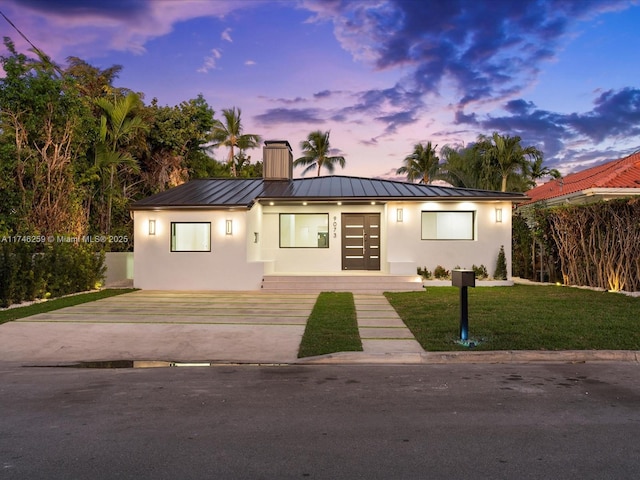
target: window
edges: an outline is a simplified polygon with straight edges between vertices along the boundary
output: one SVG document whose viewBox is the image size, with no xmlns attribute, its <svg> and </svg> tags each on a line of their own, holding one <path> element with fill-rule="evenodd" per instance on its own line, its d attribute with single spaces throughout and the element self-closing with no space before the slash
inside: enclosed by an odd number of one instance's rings
<svg viewBox="0 0 640 480">
<path fill-rule="evenodd" d="M 191 223 L 171 222 L 171 252 L 211 252 L 211 222 Z"/>
<path fill-rule="evenodd" d="M 280 248 L 329 248 L 329 242 L 328 227 L 329 225 L 329 218 L 328 214 L 280 214 Z"/>
<path fill-rule="evenodd" d="M 474 217 L 475 212 L 471 211 L 422 211 L 422 240 L 474 240 Z"/>
</svg>

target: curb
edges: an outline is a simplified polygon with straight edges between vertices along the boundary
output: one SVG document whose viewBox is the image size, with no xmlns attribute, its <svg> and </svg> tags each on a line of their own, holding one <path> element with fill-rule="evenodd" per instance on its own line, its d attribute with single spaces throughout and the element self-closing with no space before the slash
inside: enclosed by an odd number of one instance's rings
<svg viewBox="0 0 640 480">
<path fill-rule="evenodd" d="M 362 352 L 341 352 L 300 359 L 292 364 L 307 365 L 336 364 L 352 365 L 357 364 L 458 364 L 521 363 L 570 363 L 605 362 L 631 362 L 640 363 L 640 351 L 616 350 L 572 350 L 570 351 L 497 351 L 475 352 L 438 352 L 369 354 Z"/>
</svg>

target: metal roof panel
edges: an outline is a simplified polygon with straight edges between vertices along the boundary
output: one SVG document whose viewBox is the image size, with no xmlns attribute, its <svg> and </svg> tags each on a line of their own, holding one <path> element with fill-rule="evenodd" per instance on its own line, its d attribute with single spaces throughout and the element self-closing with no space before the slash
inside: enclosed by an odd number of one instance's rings
<svg viewBox="0 0 640 480">
<path fill-rule="evenodd" d="M 288 181 L 255 179 L 197 179 L 133 203 L 131 209 L 202 207 L 248 207 L 258 199 L 299 200 L 347 200 L 351 199 L 376 201 L 393 200 L 462 199 L 480 199 L 522 201 L 528 199 L 523 193 L 501 192 L 409 183 L 389 180 L 341 176 L 312 177 Z"/>
</svg>

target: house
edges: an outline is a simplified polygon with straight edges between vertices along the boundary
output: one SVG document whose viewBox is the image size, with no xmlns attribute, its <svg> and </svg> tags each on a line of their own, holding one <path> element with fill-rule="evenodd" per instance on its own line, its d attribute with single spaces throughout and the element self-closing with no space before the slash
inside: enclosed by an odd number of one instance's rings
<svg viewBox="0 0 640 480">
<path fill-rule="evenodd" d="M 263 150 L 263 179 L 197 179 L 139 201 L 131 206 L 134 223 L 134 287 L 146 289 L 199 290 L 256 290 L 276 287 L 277 280 L 288 281 L 288 290 L 310 281 L 318 288 L 333 290 L 354 289 L 353 281 L 396 280 L 401 284 L 380 283 L 377 288 L 383 290 L 401 290 L 422 289 L 416 268 L 425 266 L 430 270 L 440 265 L 447 269 L 483 264 L 490 270 L 494 269 L 500 246 L 504 245 L 510 267 L 511 223 L 512 204 L 527 199 L 523 194 L 476 190 L 336 175 L 310 178 L 293 178 L 292 151 L 288 141 L 266 141 Z M 341 283 L 345 278 L 352 282 L 347 288 Z"/>
<path fill-rule="evenodd" d="M 553 206 L 563 204 L 583 204 L 603 200 L 640 195 L 640 151 L 627 157 L 609 162 L 571 174 L 559 179 L 555 179 L 538 186 L 526 192 L 530 200 L 520 204 L 521 207 L 544 201 L 546 206 Z"/>
</svg>

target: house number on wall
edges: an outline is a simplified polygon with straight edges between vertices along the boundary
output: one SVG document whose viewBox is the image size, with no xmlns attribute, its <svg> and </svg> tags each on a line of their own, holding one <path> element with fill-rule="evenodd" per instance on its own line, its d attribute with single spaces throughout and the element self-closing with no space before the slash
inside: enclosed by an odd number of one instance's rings
<svg viewBox="0 0 640 480">
<path fill-rule="evenodd" d="M 337 236 L 337 218 L 335 215 L 333 218 L 333 238 L 336 238 Z"/>
</svg>

